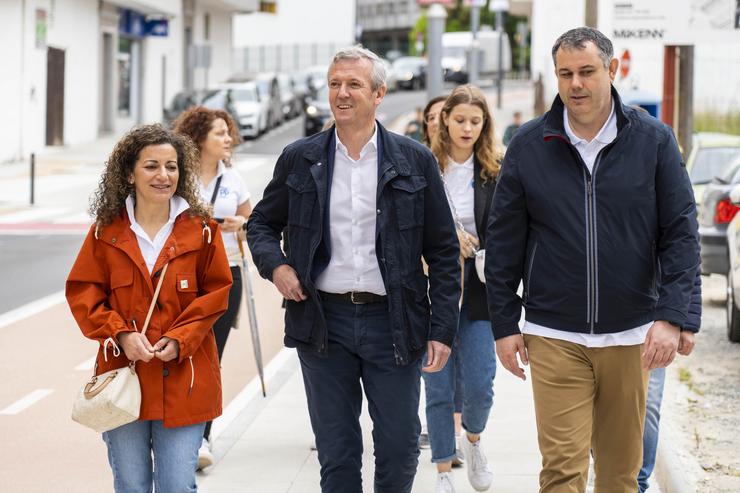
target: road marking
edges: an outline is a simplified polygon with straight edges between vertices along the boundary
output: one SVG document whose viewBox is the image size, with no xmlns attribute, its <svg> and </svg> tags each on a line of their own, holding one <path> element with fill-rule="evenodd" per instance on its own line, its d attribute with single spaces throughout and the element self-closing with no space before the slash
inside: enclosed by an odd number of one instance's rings
<svg viewBox="0 0 740 493">
<path fill-rule="evenodd" d="M 224 431 L 228 428 L 231 423 L 245 410 L 254 399 L 262 399 L 261 386 L 258 375 L 257 375 L 234 397 L 224 409 L 222 415 L 213 421 L 211 436 L 212 434 L 211 443 Z M 272 378 L 297 356 L 295 350 L 288 348 L 283 348 L 267 365 L 264 369 L 265 383 L 268 395 L 270 391 L 269 385 Z"/>
<path fill-rule="evenodd" d="M 0 411 L 0 415 L 16 415 L 52 393 L 53 393 L 53 389 L 37 389 L 4 409 Z"/>
<path fill-rule="evenodd" d="M 66 207 L 40 207 L 38 208 L 32 208 L 8 214 L 2 216 L 2 223 L 9 224 L 15 224 L 29 222 L 41 219 L 46 219 L 58 217 L 66 214 L 70 212 L 70 209 Z"/>
<path fill-rule="evenodd" d="M 0 315 L 0 328 L 3 328 L 14 323 L 39 313 L 64 301 L 65 300 L 64 291 L 62 290 L 19 307 Z"/>
<path fill-rule="evenodd" d="M 76 371 L 89 371 L 93 369 L 96 361 L 97 356 L 94 356 L 90 358 L 77 365 L 74 369 Z"/>
</svg>

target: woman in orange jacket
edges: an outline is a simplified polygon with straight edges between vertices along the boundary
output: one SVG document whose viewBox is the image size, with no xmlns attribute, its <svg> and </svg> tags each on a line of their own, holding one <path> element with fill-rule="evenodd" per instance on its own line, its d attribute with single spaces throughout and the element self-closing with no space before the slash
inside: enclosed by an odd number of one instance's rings
<svg viewBox="0 0 740 493">
<path fill-rule="evenodd" d="M 156 492 L 196 491 L 195 476 L 197 457 L 205 423 L 221 414 L 221 385 L 217 351 L 212 326 L 226 308 L 232 279 L 218 226 L 200 200 L 195 179 L 197 152 L 187 137 L 178 136 L 156 124 L 136 127 L 118 142 L 109 159 L 91 208 L 95 223 L 90 229 L 67 280 L 66 295 L 71 310 L 83 334 L 100 344 L 96 365 L 96 374 L 126 366 L 134 360 L 141 387 L 142 397 L 139 420 L 103 433 L 113 474 L 115 492 L 149 492 L 154 482 Z M 157 284 L 164 271 L 162 286 L 145 335 L 142 329 Z"/>
</svg>

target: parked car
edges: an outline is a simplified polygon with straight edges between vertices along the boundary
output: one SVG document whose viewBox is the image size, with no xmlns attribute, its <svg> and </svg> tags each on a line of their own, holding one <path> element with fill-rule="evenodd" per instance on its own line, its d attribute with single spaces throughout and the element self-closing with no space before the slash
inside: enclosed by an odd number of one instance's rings
<svg viewBox="0 0 740 493">
<path fill-rule="evenodd" d="M 401 57 L 393 62 L 393 70 L 398 88 L 414 90 L 419 90 L 424 88 L 426 84 L 427 61 L 419 57 Z"/>
<path fill-rule="evenodd" d="M 740 136 L 716 133 L 698 133 L 694 135 L 692 149 L 686 161 L 686 167 L 689 174 L 698 208 L 703 197 L 704 187 L 716 176 L 721 175 L 733 158 L 740 153 Z"/>
<path fill-rule="evenodd" d="M 740 215 L 736 215 L 729 224 L 727 230 L 727 239 L 729 258 L 729 263 L 727 273 L 727 301 L 726 305 L 727 321 L 727 334 L 729 339 L 733 342 L 740 342 L 740 226 Z M 734 186 L 729 195 L 730 200 L 733 206 L 740 208 L 740 185 Z"/>
<path fill-rule="evenodd" d="M 398 88 L 397 80 L 395 72 L 394 72 L 392 63 L 386 59 L 381 59 L 386 69 L 386 84 L 388 92 L 395 92 Z"/>
<path fill-rule="evenodd" d="M 280 92 L 280 86 L 276 74 L 272 73 L 259 73 L 255 78 L 260 97 L 260 99 L 267 102 L 267 114 L 268 128 L 273 128 L 281 124 L 284 118 L 282 108 L 283 104 Z"/>
<path fill-rule="evenodd" d="M 175 119 L 183 112 L 193 106 L 200 104 L 205 94 L 205 91 L 181 91 L 174 96 L 169 106 L 165 107 L 163 110 L 163 122 L 170 128 Z"/>
<path fill-rule="evenodd" d="M 230 113 L 238 125 L 240 135 L 244 138 L 256 138 L 267 128 L 267 117 L 259 98 L 256 83 L 252 82 L 241 82 L 239 83 L 226 83 L 209 92 L 203 100 L 203 106 L 213 109 L 224 109 Z"/>
<path fill-rule="evenodd" d="M 699 212 L 699 231 L 701 248 L 702 274 L 709 274 L 713 273 L 725 275 L 729 270 L 728 259 L 727 230 L 728 226 L 740 208 L 733 204 L 729 196 L 730 192 L 736 184 L 740 184 L 740 154 L 733 160 L 720 176 L 715 177 L 709 184 L 705 185 L 704 193 Z"/>
<path fill-rule="evenodd" d="M 276 76 L 279 84 L 280 93 L 282 104 L 282 110 L 284 119 L 291 119 L 301 114 L 302 108 L 302 101 L 297 95 L 294 89 L 294 84 L 291 78 L 288 74 L 281 73 Z"/>
<path fill-rule="evenodd" d="M 328 97 L 328 87 L 325 83 L 324 85 L 315 90 L 315 95 L 308 98 L 304 114 L 304 135 L 309 136 L 321 131 L 324 125 L 329 119 L 333 117 Z"/>
</svg>

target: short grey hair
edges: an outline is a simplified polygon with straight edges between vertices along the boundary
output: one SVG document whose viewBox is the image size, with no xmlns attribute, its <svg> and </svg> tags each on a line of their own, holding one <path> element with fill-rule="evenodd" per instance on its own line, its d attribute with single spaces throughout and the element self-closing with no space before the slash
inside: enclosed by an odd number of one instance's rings
<svg viewBox="0 0 740 493">
<path fill-rule="evenodd" d="M 386 69 L 385 65 L 378 55 L 362 46 L 361 43 L 353 46 L 341 49 L 334 54 L 331 65 L 343 60 L 351 60 L 368 59 L 372 64 L 371 80 L 372 84 L 372 90 L 375 91 L 386 84 Z"/>
<path fill-rule="evenodd" d="M 597 48 L 599 52 L 599 56 L 603 63 L 605 68 L 608 68 L 613 56 L 613 46 L 611 41 L 602 33 L 594 28 L 586 27 L 579 27 L 568 31 L 561 35 L 556 41 L 552 48 L 552 54 L 553 62 L 557 68 L 556 57 L 557 52 L 561 47 L 566 48 L 575 48 L 581 50 L 586 49 L 586 42 L 592 42 Z"/>
</svg>

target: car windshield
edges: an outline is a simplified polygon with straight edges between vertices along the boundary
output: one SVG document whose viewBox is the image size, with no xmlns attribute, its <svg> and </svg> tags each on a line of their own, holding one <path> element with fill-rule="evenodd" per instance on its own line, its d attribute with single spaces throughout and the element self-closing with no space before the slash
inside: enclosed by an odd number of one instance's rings
<svg viewBox="0 0 740 493">
<path fill-rule="evenodd" d="M 234 101 L 243 102 L 258 102 L 258 96 L 255 88 L 246 88 L 244 89 L 236 89 L 232 90 L 232 97 Z"/>
<path fill-rule="evenodd" d="M 697 152 L 697 154 L 691 170 L 691 180 L 692 184 L 704 184 L 708 183 L 716 176 L 722 175 L 732 158 L 740 153 L 740 148 L 736 147 L 718 147 L 716 148 L 700 148 Z"/>
<path fill-rule="evenodd" d="M 207 108 L 212 109 L 223 109 L 226 105 L 226 90 L 215 90 L 207 93 L 206 94 L 201 104 Z"/>
</svg>

